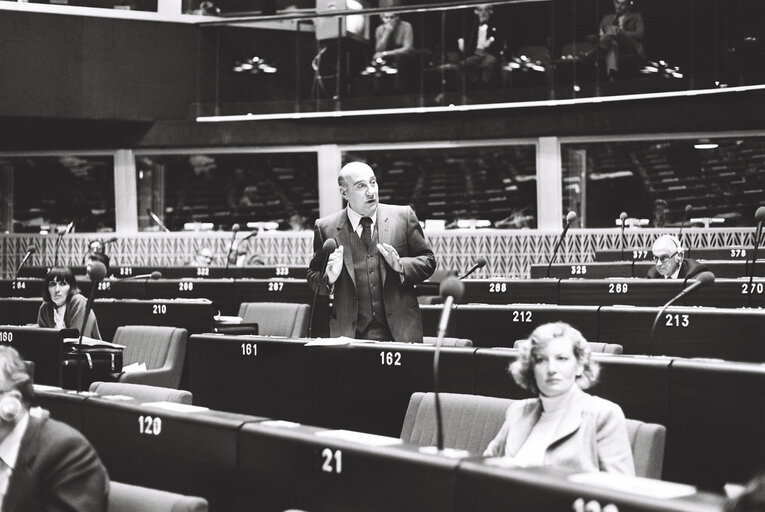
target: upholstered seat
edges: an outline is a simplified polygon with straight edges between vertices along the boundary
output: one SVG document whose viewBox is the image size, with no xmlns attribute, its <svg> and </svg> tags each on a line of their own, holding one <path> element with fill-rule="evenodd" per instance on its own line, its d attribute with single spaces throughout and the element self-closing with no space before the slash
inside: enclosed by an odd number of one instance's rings
<svg viewBox="0 0 765 512">
<path fill-rule="evenodd" d="M 513 400 L 485 396 L 445 393 L 440 393 L 444 429 L 444 447 L 462 449 L 475 454 L 481 454 L 499 431 L 504 422 L 507 409 Z M 666 429 L 663 425 L 646 423 L 637 420 L 627 419 L 627 428 L 634 459 L 636 476 L 660 479 L 663 465 Z M 412 395 L 406 413 L 401 434 L 402 441 L 419 446 L 430 446 L 436 444 L 435 407 L 434 394 L 418 392 Z"/>
<path fill-rule="evenodd" d="M 240 304 L 239 315 L 247 323 L 257 323 L 259 335 L 282 336 L 296 338 L 306 337 L 308 332 L 308 326 L 310 318 L 310 307 L 306 304 L 271 302 L 250 302 Z"/>
<path fill-rule="evenodd" d="M 188 391 L 148 385 L 126 383 L 122 382 L 100 382 L 96 381 L 90 385 L 89 391 L 102 396 L 111 395 L 120 395 L 129 396 L 142 402 L 154 402 L 159 401 L 172 402 L 192 405 L 193 397 L 192 393 Z"/>
<path fill-rule="evenodd" d="M 444 337 L 442 341 L 442 346 L 447 347 L 472 347 L 473 345 L 472 341 L 469 339 L 462 338 Z M 423 343 L 427 345 L 435 345 L 438 337 L 430 336 L 423 336 Z"/>
<path fill-rule="evenodd" d="M 208 503 L 204 498 L 185 495 L 111 481 L 107 508 L 107 512 L 144 512 L 148 510 L 155 512 L 208 512 Z"/>
<path fill-rule="evenodd" d="M 128 372 L 122 373 L 119 378 L 120 382 L 154 385 L 177 389 L 179 385 L 184 361 L 188 334 L 186 329 L 162 326 L 148 326 L 130 325 L 118 327 L 112 342 L 126 346 L 123 352 L 123 366 L 135 363 L 146 363 L 146 371 Z"/>
<path fill-rule="evenodd" d="M 591 352 L 605 353 L 618 354 L 623 354 L 623 346 L 618 344 L 607 343 L 597 342 L 588 342 Z M 513 348 L 518 348 L 518 344 L 524 340 L 515 340 Z"/>
</svg>

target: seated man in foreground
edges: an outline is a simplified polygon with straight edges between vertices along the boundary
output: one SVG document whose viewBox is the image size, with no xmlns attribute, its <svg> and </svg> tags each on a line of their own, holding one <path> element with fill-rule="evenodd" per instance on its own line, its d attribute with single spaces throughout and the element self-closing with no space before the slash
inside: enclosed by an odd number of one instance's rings
<svg viewBox="0 0 765 512">
<path fill-rule="evenodd" d="M 109 485 L 108 475 L 93 447 L 80 433 L 65 424 L 49 418 L 46 411 L 36 408 L 30 411 L 30 407 L 33 397 L 33 384 L 23 361 L 16 350 L 7 346 L 0 346 L 0 460 L 0 510 L 32 512 L 68 510 L 82 512 L 101 512 L 106 510 Z"/>
</svg>

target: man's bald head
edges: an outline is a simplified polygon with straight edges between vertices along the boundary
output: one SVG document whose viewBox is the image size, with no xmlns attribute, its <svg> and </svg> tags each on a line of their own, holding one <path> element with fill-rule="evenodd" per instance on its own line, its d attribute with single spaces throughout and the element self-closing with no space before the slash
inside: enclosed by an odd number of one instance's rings
<svg viewBox="0 0 765 512">
<path fill-rule="evenodd" d="M 682 263 L 684 256 L 684 250 L 678 238 L 672 235 L 661 235 L 654 243 L 652 247 L 653 258 L 658 273 L 666 277 L 674 274 Z"/>
<path fill-rule="evenodd" d="M 377 180 L 373 170 L 368 164 L 361 162 L 350 162 L 341 169 L 338 177 L 338 181 L 343 197 L 347 200 L 350 207 L 356 212 L 363 216 L 371 216 L 375 213 L 379 199 L 378 194 Z"/>
</svg>

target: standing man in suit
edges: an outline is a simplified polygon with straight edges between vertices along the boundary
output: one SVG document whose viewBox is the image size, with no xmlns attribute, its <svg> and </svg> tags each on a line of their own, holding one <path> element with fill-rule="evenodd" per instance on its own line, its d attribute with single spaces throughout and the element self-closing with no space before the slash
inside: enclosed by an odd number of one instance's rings
<svg viewBox="0 0 765 512">
<path fill-rule="evenodd" d="M 341 211 L 319 219 L 315 222 L 314 245 L 315 253 L 308 270 L 308 281 L 313 288 L 330 295 L 330 335 L 382 341 L 423 342 L 422 321 L 414 286 L 432 275 L 436 267 L 434 254 L 426 242 L 417 217 L 411 207 L 379 204 L 377 179 L 371 167 L 361 162 L 351 162 L 342 168 L 338 177 L 340 192 L 349 205 Z M 324 242 L 330 238 L 336 239 L 338 248 L 328 256 L 326 274 L 322 274 Z"/>
<path fill-rule="evenodd" d="M 7 346 L 0 346 L 0 460 L 0 510 L 32 512 L 55 511 L 102 512 L 106 510 L 109 485 L 108 475 L 92 446 L 80 433 L 67 425 L 47 417 L 47 412 L 37 408 L 29 411 L 33 396 L 33 385 L 24 363 L 16 350 Z"/>
<path fill-rule="evenodd" d="M 654 243 L 652 247 L 653 259 L 655 266 L 648 269 L 647 278 L 656 278 L 687 279 L 695 277 L 699 273 L 709 270 L 707 266 L 698 262 L 693 259 L 684 257 L 684 249 L 677 238 L 671 235 L 661 235 Z"/>
</svg>

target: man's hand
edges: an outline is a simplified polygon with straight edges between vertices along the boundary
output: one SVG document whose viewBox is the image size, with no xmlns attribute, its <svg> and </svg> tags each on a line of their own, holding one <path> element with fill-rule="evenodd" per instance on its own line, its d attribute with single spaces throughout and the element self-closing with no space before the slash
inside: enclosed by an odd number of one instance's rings
<svg viewBox="0 0 765 512">
<path fill-rule="evenodd" d="M 384 258 L 388 264 L 395 272 L 402 273 L 403 271 L 403 266 L 401 262 L 398 254 L 394 248 L 390 244 L 384 243 L 378 243 L 377 246 L 379 252 Z"/>
<path fill-rule="evenodd" d="M 490 37 L 482 40 L 480 38 L 477 42 L 477 49 L 481 50 L 485 50 L 491 46 L 491 45 L 494 41 L 495 40 L 493 36 Z"/>
<path fill-rule="evenodd" d="M 343 267 L 343 258 L 344 250 L 342 244 L 330 254 L 328 260 L 326 272 L 329 284 L 333 284 L 338 279 Z"/>
</svg>

